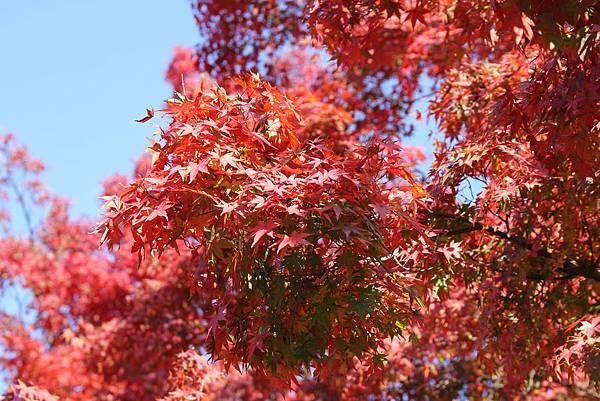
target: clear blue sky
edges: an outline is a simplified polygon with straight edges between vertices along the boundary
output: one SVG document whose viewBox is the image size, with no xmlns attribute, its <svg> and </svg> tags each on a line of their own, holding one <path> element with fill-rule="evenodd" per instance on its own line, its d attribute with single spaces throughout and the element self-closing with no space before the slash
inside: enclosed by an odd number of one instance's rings
<svg viewBox="0 0 600 401">
<path fill-rule="evenodd" d="M 188 0 L 19 0 L 0 2 L 0 133 L 14 132 L 20 141 L 26 144 L 33 155 L 41 159 L 49 167 L 45 179 L 54 192 L 72 200 L 73 213 L 95 215 L 98 208 L 99 182 L 116 171 L 130 172 L 133 159 L 142 154 L 153 127 L 133 122 L 145 114 L 146 107 L 160 107 L 162 101 L 170 96 L 171 92 L 163 77 L 175 44 L 193 45 L 199 41 Z"/>
</svg>

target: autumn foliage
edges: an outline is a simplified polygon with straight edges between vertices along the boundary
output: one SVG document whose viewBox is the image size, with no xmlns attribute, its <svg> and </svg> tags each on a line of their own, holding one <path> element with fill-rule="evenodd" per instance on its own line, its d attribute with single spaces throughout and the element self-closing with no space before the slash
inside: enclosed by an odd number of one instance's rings
<svg viewBox="0 0 600 401">
<path fill-rule="evenodd" d="M 8 400 L 396 400 L 517 400 L 591 400 L 600 398 L 600 234 L 599 230 L 600 96 L 600 12 L 594 0 L 478 1 L 388 0 L 196 0 L 191 5 L 202 39 L 195 49 L 177 47 L 166 75 L 175 92 L 159 111 L 150 110 L 138 121 L 155 123 L 156 133 L 131 176 L 116 175 L 104 181 L 104 214 L 95 221 L 69 218 L 68 203 L 47 191 L 38 177 L 44 168 L 9 136 L 2 137 L 0 183 L 6 203 L 21 208 L 29 231 L 20 235 L 8 231 L 9 207 L 2 214 L 6 232 L 0 241 L 0 278 L 6 293 L 17 287 L 32 294 L 24 315 L 0 311 L 1 364 L 13 384 L 5 394 Z M 423 150 L 403 144 L 418 132 L 422 117 L 432 120 L 432 162 L 425 173 Z M 35 215 L 45 214 L 36 226 Z"/>
</svg>

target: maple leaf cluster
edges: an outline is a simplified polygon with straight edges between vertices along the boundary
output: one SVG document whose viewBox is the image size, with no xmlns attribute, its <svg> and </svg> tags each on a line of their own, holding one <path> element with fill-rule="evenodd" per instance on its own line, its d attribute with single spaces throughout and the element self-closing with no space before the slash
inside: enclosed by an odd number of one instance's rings
<svg viewBox="0 0 600 401">
<path fill-rule="evenodd" d="M 1 141 L 0 196 L 22 209 L 28 228 L 27 239 L 10 233 L 8 216 L 14 208 L 4 208 L 5 235 L 0 239 L 0 277 L 5 291 L 16 286 L 32 293 L 26 309 L 34 318 L 0 311 L 1 364 L 15 384 L 6 392 L 10 400 L 264 400 L 465 399 L 598 400 L 600 248 L 599 213 L 600 117 L 600 16 L 594 0 L 464 0 L 194 0 L 191 6 L 203 41 L 194 49 L 177 47 L 166 76 L 176 92 L 160 112 L 149 109 L 140 122 L 166 118 L 132 176 L 115 175 L 104 182 L 105 218 L 90 235 L 91 221 L 69 219 L 67 203 L 46 191 L 38 176 L 44 167 L 8 136 Z M 417 116 L 426 112 L 435 123 L 433 161 L 427 174 L 418 175 L 424 152 L 402 143 L 419 125 Z M 35 215 L 45 214 L 36 227 Z"/>
<path fill-rule="evenodd" d="M 171 101 L 167 113 L 173 120 L 149 150 L 153 156 L 152 166 L 147 175 L 108 200 L 104 235 L 110 246 L 119 245 L 125 230 L 130 230 L 134 249 L 142 258 L 148 249 L 159 255 L 168 247 L 178 248 L 183 242 L 190 249 L 195 260 L 189 268 L 197 280 L 197 291 L 210 299 L 214 315 L 209 323 L 210 342 L 207 350 L 215 357 L 236 365 L 249 364 L 259 371 L 271 371 L 291 378 L 303 363 L 308 368 L 329 369 L 350 364 L 353 357 L 363 359 L 376 352 L 383 339 L 399 332 L 397 324 L 406 324 L 410 316 L 410 286 L 417 280 L 400 269 L 392 253 L 408 247 L 407 242 L 419 235 L 415 214 L 424 193 L 402 161 L 402 149 L 385 142 L 372 141 L 341 156 L 333 151 L 326 138 L 305 138 L 298 131 L 301 122 L 290 100 L 254 75 L 236 81 L 237 93 L 230 95 L 220 86 L 191 100 Z M 321 366 L 320 359 L 326 359 L 326 366 Z"/>
</svg>

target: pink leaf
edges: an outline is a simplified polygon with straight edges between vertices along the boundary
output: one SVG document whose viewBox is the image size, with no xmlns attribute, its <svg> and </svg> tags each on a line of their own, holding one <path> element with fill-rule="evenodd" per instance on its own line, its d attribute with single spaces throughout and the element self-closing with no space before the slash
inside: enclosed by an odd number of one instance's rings
<svg viewBox="0 0 600 401">
<path fill-rule="evenodd" d="M 298 245 L 310 245 L 310 243 L 303 238 L 309 237 L 309 234 L 303 233 L 294 233 L 289 236 L 285 234 L 283 238 L 280 242 L 277 249 L 277 254 L 286 247 L 292 248 Z"/>
</svg>

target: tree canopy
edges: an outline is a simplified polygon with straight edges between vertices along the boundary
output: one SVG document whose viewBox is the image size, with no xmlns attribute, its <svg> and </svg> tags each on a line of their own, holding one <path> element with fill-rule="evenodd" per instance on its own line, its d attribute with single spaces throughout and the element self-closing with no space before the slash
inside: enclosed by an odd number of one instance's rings
<svg viewBox="0 0 600 401">
<path fill-rule="evenodd" d="M 141 123 L 153 122 L 157 132 L 130 177 L 116 175 L 103 182 L 104 215 L 99 223 L 69 218 L 68 203 L 46 190 L 38 177 L 44 167 L 9 135 L 2 137 L 1 195 L 21 206 L 30 229 L 25 237 L 8 232 L 0 239 L 2 287 L 21 286 L 31 292 L 34 321 L 0 310 L 1 343 L 5 351 L 0 362 L 14 381 L 7 393 L 8 400 L 332 400 L 592 400 L 600 398 L 600 238 L 599 234 L 600 92 L 600 9 L 594 0 L 193 0 L 192 8 L 202 41 L 193 49 L 178 47 L 165 75 L 175 92 L 160 111 L 148 110 Z M 404 144 L 422 118 L 432 118 L 437 129 L 430 135 L 435 159 L 423 173 L 424 151 Z M 30 219 L 32 207 L 47 213 L 37 226 Z"/>
</svg>

